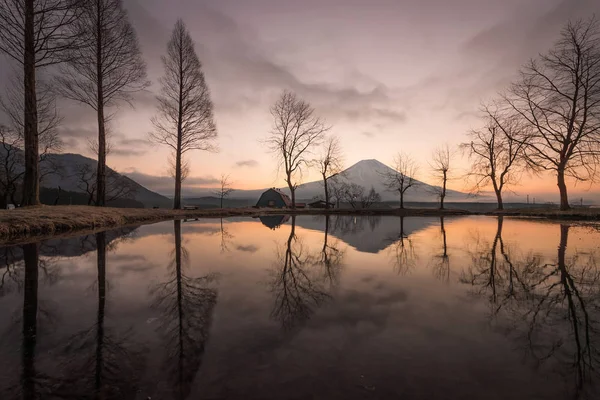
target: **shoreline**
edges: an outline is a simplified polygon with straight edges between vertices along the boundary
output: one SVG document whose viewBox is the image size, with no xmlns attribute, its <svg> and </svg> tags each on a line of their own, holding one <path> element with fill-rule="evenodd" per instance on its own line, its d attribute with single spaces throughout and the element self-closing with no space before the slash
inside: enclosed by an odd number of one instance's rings
<svg viewBox="0 0 600 400">
<path fill-rule="evenodd" d="M 600 209 L 574 209 L 562 212 L 555 209 L 520 209 L 485 212 L 474 212 L 456 209 L 411 208 L 403 209 L 302 209 L 296 210 L 241 208 L 188 210 L 101 208 L 89 206 L 41 206 L 10 210 L 0 210 L 0 245 L 12 245 L 40 241 L 45 239 L 83 234 L 127 226 L 141 225 L 176 219 L 244 217 L 258 217 L 268 215 L 344 215 L 367 216 L 371 215 L 384 216 L 473 216 L 477 215 L 534 218 L 541 218 L 551 220 L 584 221 L 600 221 Z"/>
</svg>

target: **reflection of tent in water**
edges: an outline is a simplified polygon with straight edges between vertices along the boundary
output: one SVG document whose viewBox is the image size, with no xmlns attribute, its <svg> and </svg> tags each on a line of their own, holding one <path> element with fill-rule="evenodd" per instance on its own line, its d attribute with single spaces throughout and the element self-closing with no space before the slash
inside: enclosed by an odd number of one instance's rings
<svg viewBox="0 0 600 400">
<path fill-rule="evenodd" d="M 275 229 L 287 222 L 290 218 L 289 215 L 275 215 L 271 216 L 260 216 L 259 218 L 262 224 L 270 228 L 271 229 Z"/>
</svg>

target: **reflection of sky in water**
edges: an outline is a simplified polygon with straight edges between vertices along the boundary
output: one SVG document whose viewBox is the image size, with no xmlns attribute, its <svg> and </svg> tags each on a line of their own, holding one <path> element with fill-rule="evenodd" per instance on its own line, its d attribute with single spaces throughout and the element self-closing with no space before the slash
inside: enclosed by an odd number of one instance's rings
<svg viewBox="0 0 600 400">
<path fill-rule="evenodd" d="M 480 217 L 440 218 L 346 217 L 300 216 L 273 230 L 254 219 L 184 221 L 179 224 L 167 222 L 105 234 L 105 280 L 101 276 L 95 235 L 40 243 L 35 338 L 23 333 L 23 303 L 35 299 L 26 288 L 23 250 L 19 247 L 0 249 L 0 371 L 1 398 L 18 398 L 27 394 L 25 381 L 40 398 L 84 397 L 103 392 L 105 398 L 290 398 L 390 398 L 556 398 L 593 396 L 599 355 L 598 311 L 600 287 L 596 256 L 600 233 L 594 226 L 562 226 L 554 222 Z M 22 374 L 33 379 L 20 381 Z"/>
</svg>

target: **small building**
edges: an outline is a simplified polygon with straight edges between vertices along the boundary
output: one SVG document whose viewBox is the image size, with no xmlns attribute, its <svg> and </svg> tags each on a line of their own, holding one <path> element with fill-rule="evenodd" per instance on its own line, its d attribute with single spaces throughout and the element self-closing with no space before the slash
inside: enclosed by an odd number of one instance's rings
<svg viewBox="0 0 600 400">
<path fill-rule="evenodd" d="M 264 192 L 259 199 L 255 207 L 285 208 L 290 208 L 292 203 L 288 195 L 279 190 L 280 189 L 272 188 Z"/>
<path fill-rule="evenodd" d="M 308 204 L 309 207 L 312 208 L 325 209 L 327 204 L 327 202 L 323 200 L 318 200 Z M 335 203 L 331 202 L 329 202 L 329 208 L 333 208 L 335 207 Z"/>
<path fill-rule="evenodd" d="M 305 203 L 295 203 L 295 208 L 300 209 L 306 208 L 307 204 Z"/>
</svg>

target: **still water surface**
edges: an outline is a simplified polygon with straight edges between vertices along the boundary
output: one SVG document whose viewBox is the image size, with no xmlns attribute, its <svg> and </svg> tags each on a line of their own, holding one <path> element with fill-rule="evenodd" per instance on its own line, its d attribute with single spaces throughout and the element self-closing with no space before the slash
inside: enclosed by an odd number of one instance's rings
<svg viewBox="0 0 600 400">
<path fill-rule="evenodd" d="M 600 399 L 600 268 L 598 264 L 600 233 L 599 226 L 488 217 L 463 218 L 303 216 L 166 222 L 85 236 L 0 249 L 0 399 L 539 399 Z"/>
</svg>

